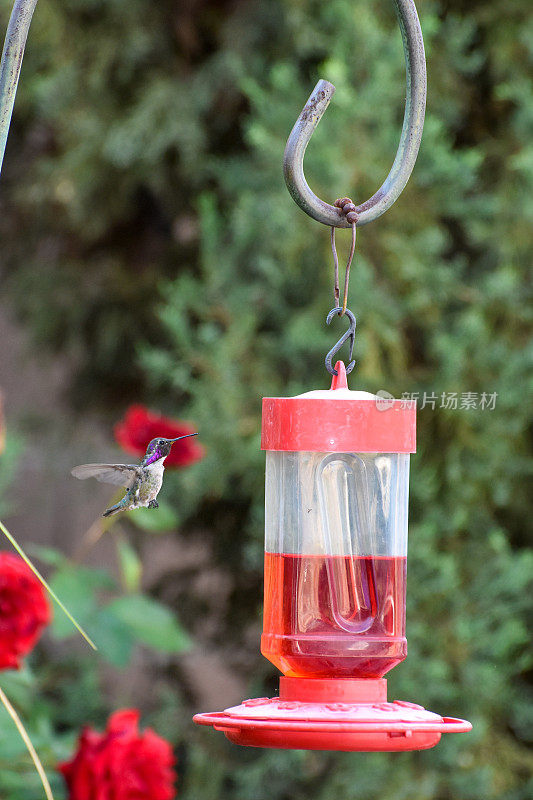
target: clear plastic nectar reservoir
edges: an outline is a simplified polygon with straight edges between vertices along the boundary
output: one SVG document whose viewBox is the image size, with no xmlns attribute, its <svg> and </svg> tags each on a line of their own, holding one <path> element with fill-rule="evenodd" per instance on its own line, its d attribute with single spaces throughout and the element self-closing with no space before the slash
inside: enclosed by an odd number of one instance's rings
<svg viewBox="0 0 533 800">
<path fill-rule="evenodd" d="M 287 676 L 313 678 L 380 678 L 406 657 L 405 614 L 409 461 L 409 449 L 414 449 L 414 409 L 398 401 L 381 409 L 378 398 L 363 392 L 351 392 L 344 386 L 327 391 L 311 392 L 296 398 L 266 400 L 263 448 L 267 449 L 264 625 L 260 651 Z M 389 452 L 378 452 L 387 445 Z"/>
<path fill-rule="evenodd" d="M 406 657 L 405 620 L 405 595 L 407 535 L 408 454 L 269 452 L 267 456 L 266 506 L 265 591 L 264 624 L 261 652 L 286 675 L 298 677 L 381 677 Z"/>
</svg>

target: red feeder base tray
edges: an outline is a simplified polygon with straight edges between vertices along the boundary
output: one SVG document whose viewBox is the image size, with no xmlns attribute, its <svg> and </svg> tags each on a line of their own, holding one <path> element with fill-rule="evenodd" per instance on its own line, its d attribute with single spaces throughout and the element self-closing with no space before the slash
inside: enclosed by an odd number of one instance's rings
<svg viewBox="0 0 533 800">
<path fill-rule="evenodd" d="M 387 702 L 386 679 L 335 679 L 327 680 L 282 677 L 280 681 L 280 698 L 258 698 L 248 700 L 223 712 L 198 714 L 193 719 L 197 724 L 210 726 L 222 732 L 234 743 L 247 746 L 294 749 L 350 751 L 402 751 L 428 749 L 438 744 L 443 732 L 468 732 L 473 726 L 464 720 L 437 715 L 416 704 L 402 701 Z"/>
</svg>

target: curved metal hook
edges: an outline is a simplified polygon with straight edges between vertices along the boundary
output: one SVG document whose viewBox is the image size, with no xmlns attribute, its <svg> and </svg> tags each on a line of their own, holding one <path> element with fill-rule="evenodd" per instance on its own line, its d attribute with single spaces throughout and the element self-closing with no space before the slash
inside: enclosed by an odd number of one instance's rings
<svg viewBox="0 0 533 800">
<path fill-rule="evenodd" d="M 346 368 L 346 373 L 349 374 L 353 369 L 356 361 L 352 359 L 355 340 L 356 319 L 352 312 L 348 309 L 343 312 L 342 308 L 338 307 L 334 307 L 328 314 L 326 321 L 328 326 L 335 315 L 343 316 L 346 315 L 350 321 L 350 327 L 341 337 L 326 355 L 325 360 L 326 368 L 331 375 L 336 375 L 338 374 L 333 365 L 333 359 L 348 339 L 350 339 L 349 357 L 350 361 Z"/>
<path fill-rule="evenodd" d="M 407 87 L 404 120 L 398 150 L 392 167 L 385 181 L 370 199 L 356 207 L 358 227 L 376 219 L 391 207 L 406 185 L 414 166 L 419 149 L 424 121 L 426 97 L 426 69 L 423 39 L 417 12 L 413 0 L 394 0 L 402 36 L 404 48 Z M 319 80 L 291 132 L 285 149 L 283 166 L 286 185 L 295 202 L 310 216 L 325 225 L 337 227 L 351 227 L 340 209 L 320 200 L 309 187 L 303 172 L 303 161 L 306 148 L 335 91 L 335 87 L 326 80 Z"/>
</svg>

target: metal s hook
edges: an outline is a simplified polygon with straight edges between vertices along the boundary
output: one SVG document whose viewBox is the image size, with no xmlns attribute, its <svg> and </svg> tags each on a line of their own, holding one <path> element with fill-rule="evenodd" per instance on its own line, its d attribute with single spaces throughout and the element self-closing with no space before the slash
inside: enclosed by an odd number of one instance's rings
<svg viewBox="0 0 533 800">
<path fill-rule="evenodd" d="M 348 329 L 326 355 L 325 360 L 326 368 L 331 375 L 336 375 L 338 374 L 333 365 L 333 360 L 346 341 L 350 340 L 349 357 L 350 362 L 346 367 L 346 373 L 349 374 L 353 369 L 356 361 L 352 359 L 355 340 L 356 319 L 352 312 L 347 308 L 343 311 L 341 307 L 334 307 L 328 314 L 326 321 L 328 326 L 335 315 L 346 316 L 350 319 L 350 325 Z"/>
<path fill-rule="evenodd" d="M 407 87 L 404 120 L 398 149 L 390 172 L 382 185 L 371 198 L 356 207 L 357 226 L 361 226 L 376 219 L 389 209 L 399 196 L 406 184 L 414 167 L 420 144 L 424 120 L 426 97 L 426 69 L 423 39 L 414 0 L 394 0 L 404 47 Z M 314 194 L 304 177 L 303 162 L 306 148 L 335 91 L 335 87 L 327 80 L 319 80 L 291 132 L 285 149 L 283 166 L 286 185 L 295 202 L 311 217 L 326 225 L 336 227 L 351 227 L 351 223 L 340 209 L 323 201 Z"/>
</svg>

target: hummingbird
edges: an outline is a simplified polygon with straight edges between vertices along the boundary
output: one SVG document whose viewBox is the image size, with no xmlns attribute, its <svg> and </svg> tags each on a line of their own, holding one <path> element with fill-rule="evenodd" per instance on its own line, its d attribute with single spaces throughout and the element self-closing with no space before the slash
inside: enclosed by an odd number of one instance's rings
<svg viewBox="0 0 533 800">
<path fill-rule="evenodd" d="M 102 516 L 107 517 L 123 511 L 145 507 L 153 509 L 158 508 L 157 496 L 162 486 L 165 459 L 169 454 L 173 443 L 181 439 L 199 434 L 193 433 L 171 439 L 159 437 L 154 439 L 148 444 L 146 453 L 139 465 L 131 464 L 111 464 L 97 463 L 80 465 L 73 468 L 70 473 L 75 477 L 82 480 L 93 477 L 102 482 L 125 487 L 127 491 L 123 498 L 104 512 Z"/>
</svg>

